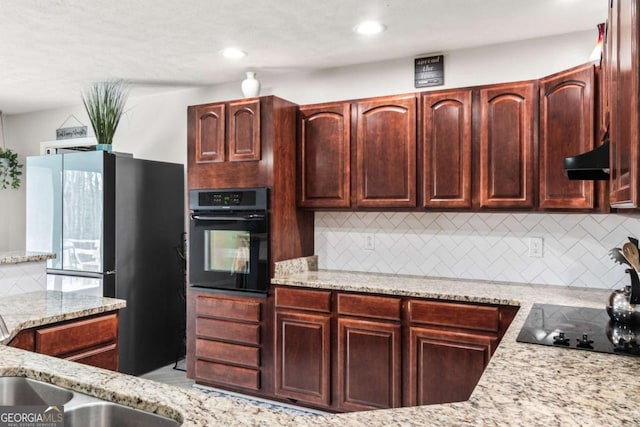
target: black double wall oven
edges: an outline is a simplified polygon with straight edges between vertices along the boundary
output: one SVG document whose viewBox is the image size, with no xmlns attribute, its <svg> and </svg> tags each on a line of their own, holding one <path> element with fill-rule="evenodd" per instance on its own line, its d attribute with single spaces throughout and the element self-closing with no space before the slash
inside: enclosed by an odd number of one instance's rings
<svg viewBox="0 0 640 427">
<path fill-rule="evenodd" d="M 267 293 L 269 277 L 268 189 L 262 187 L 242 189 L 205 189 L 191 190 L 189 194 L 190 216 L 189 271 L 189 282 L 192 287 L 259 293 Z"/>
</svg>

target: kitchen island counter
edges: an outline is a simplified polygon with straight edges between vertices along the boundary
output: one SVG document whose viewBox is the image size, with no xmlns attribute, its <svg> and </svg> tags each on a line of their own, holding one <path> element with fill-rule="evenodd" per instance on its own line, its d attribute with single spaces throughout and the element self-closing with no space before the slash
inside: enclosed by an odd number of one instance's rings
<svg viewBox="0 0 640 427">
<path fill-rule="evenodd" d="M 0 251 L 0 265 L 9 264 L 15 264 L 27 262 L 36 262 L 45 261 L 49 259 L 54 259 L 56 256 L 52 253 L 31 252 L 29 251 L 18 250 L 16 251 Z"/>
<path fill-rule="evenodd" d="M 0 299 L 0 314 L 9 332 L 8 336 L 0 338 L 0 344 L 6 344 L 22 330 L 26 329 L 79 318 L 121 309 L 126 306 L 126 301 L 118 299 L 52 291 L 36 291 L 27 293 L 3 296 Z"/>
<path fill-rule="evenodd" d="M 602 308 L 610 291 L 548 286 L 522 285 L 330 271 L 303 271 L 283 274 L 272 280 L 273 284 L 373 293 L 380 293 L 452 300 L 519 305 L 520 309 L 496 351 L 469 401 L 457 403 L 331 415 L 296 416 L 224 397 L 213 397 L 193 390 L 181 389 L 134 377 L 6 347 L 0 346 L 0 375 L 19 375 L 45 380 L 89 394 L 181 420 L 184 426 L 351 426 L 470 425 L 608 425 L 635 424 L 640 417 L 640 386 L 635 379 L 640 369 L 640 358 L 562 349 L 519 343 L 515 339 L 533 303 L 547 303 Z"/>
</svg>

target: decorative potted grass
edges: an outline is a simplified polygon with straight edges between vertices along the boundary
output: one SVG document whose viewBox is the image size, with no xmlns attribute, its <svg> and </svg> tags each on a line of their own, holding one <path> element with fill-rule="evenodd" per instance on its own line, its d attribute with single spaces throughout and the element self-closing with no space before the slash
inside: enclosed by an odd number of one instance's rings
<svg viewBox="0 0 640 427">
<path fill-rule="evenodd" d="M 122 80 L 95 83 L 82 93 L 82 100 L 88 115 L 98 143 L 95 149 L 100 150 L 111 151 L 112 141 L 124 109 L 129 92 L 128 88 Z"/>
</svg>

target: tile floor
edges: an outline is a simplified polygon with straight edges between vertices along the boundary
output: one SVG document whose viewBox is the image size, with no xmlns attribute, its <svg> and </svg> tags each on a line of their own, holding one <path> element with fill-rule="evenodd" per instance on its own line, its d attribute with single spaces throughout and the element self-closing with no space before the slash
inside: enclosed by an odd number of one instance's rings
<svg viewBox="0 0 640 427">
<path fill-rule="evenodd" d="M 209 394 L 213 396 L 220 396 L 276 411 L 286 412 L 298 416 L 314 416 L 327 414 L 321 411 L 301 407 L 280 402 L 277 402 L 218 389 L 197 384 L 192 380 L 186 377 L 186 371 L 185 360 L 181 360 L 175 364 L 171 364 L 145 374 L 140 376 L 143 378 L 167 384 L 178 387 L 190 388 L 197 391 Z"/>
<path fill-rule="evenodd" d="M 183 359 L 176 362 L 158 369 L 142 375 L 140 376 L 143 378 L 167 384 L 178 387 L 190 388 L 194 386 L 195 382 L 192 380 L 186 377 L 186 361 Z"/>
</svg>

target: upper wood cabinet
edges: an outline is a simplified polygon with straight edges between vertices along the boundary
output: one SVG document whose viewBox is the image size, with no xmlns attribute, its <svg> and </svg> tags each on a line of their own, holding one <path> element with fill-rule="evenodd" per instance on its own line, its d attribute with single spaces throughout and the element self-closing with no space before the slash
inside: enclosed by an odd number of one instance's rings
<svg viewBox="0 0 640 427">
<path fill-rule="evenodd" d="M 257 98 L 249 101 L 239 101 L 227 103 L 199 105 L 191 107 L 190 130 L 193 138 L 192 147 L 194 151 L 195 163 L 235 161 L 260 160 L 260 102 Z M 227 139 L 227 121 L 229 128 Z M 227 112 L 229 116 L 227 120 Z"/>
<path fill-rule="evenodd" d="M 362 100 L 356 103 L 357 113 L 357 150 L 356 185 L 357 189 L 356 207 L 375 208 L 416 207 L 416 114 L 417 106 L 416 95 L 409 95 Z"/>
<path fill-rule="evenodd" d="M 447 91 L 427 92 L 422 96 L 424 149 L 422 170 L 423 180 L 423 206 L 437 208 L 471 208 L 472 199 L 471 192 L 471 178 L 472 104 L 472 91 L 468 89 Z"/>
<path fill-rule="evenodd" d="M 188 106 L 188 156 L 188 174 L 189 188 L 218 188 L 262 185 L 260 182 L 264 167 L 257 167 L 263 155 L 263 141 L 261 117 L 261 99 L 253 99 L 211 104 Z M 270 150 L 267 154 L 270 163 Z M 234 174 L 237 182 L 233 183 Z M 212 180 L 219 181 L 209 184 Z M 291 138 L 296 138 L 294 132 Z"/>
<path fill-rule="evenodd" d="M 540 178 L 539 182 L 540 208 L 590 209 L 594 207 L 595 201 L 594 181 L 578 180 L 568 180 L 563 167 L 563 158 L 591 151 L 594 147 L 594 107 L 595 74 L 593 65 L 589 64 L 546 77 L 540 80 L 539 156 Z"/>
<path fill-rule="evenodd" d="M 338 209 L 371 210 L 398 209 L 534 210 L 543 209 L 590 210 L 603 209 L 605 192 L 591 181 L 572 181 L 565 177 L 563 159 L 594 149 L 596 139 L 596 123 L 608 123 L 605 109 L 620 110 L 621 101 L 607 107 L 615 97 L 597 97 L 596 69 L 591 63 L 540 79 L 535 80 L 303 106 L 298 109 L 297 206 L 314 209 Z M 622 193 L 631 173 L 620 169 L 618 174 Z M 629 163 L 638 156 L 635 152 L 623 158 Z M 596 109 L 603 110 L 596 122 Z"/>
<path fill-rule="evenodd" d="M 192 122 L 194 142 L 191 149 L 195 163 L 223 162 L 225 158 L 225 133 L 226 125 L 225 104 L 213 104 L 211 105 L 202 105 L 194 107 L 192 111 Z"/>
<path fill-rule="evenodd" d="M 610 171 L 610 203 L 613 208 L 637 208 L 640 202 L 640 157 L 638 152 L 640 147 L 638 93 L 640 89 L 638 52 L 639 47 L 638 16 L 639 0 L 611 0 L 608 20 L 606 57 L 604 62 L 606 69 L 604 73 L 610 77 L 609 91 Z"/>
<path fill-rule="evenodd" d="M 351 109 L 349 102 L 344 102 L 300 107 L 298 125 L 298 204 L 302 207 L 325 208 L 348 208 L 350 204 L 350 170 Z"/>
<path fill-rule="evenodd" d="M 537 105 L 537 81 L 529 81 L 488 86 L 480 88 L 480 187 L 479 202 L 481 208 L 533 208 L 535 204 L 534 187 L 535 149 L 535 113 Z"/>
<path fill-rule="evenodd" d="M 255 161 L 260 160 L 261 156 L 260 135 L 260 100 L 252 100 L 250 101 L 243 101 L 233 102 L 229 104 L 229 161 Z"/>
</svg>

